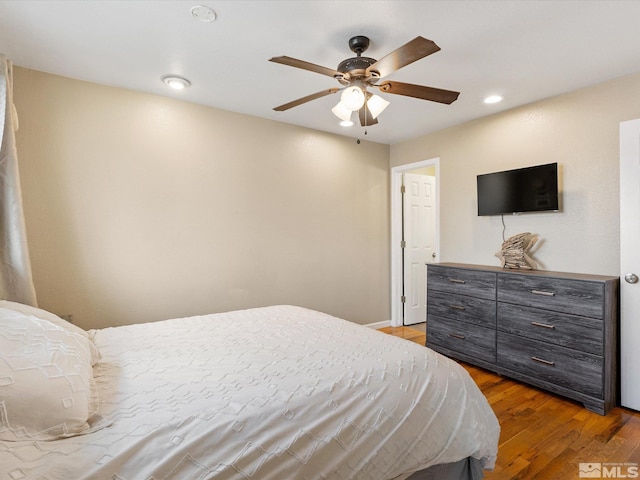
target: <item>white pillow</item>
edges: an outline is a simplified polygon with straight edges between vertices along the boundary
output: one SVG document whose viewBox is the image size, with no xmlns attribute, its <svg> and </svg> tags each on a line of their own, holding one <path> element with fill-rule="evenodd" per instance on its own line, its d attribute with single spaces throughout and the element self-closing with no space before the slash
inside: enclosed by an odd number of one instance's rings
<svg viewBox="0 0 640 480">
<path fill-rule="evenodd" d="M 4 300 L 0 300 L 0 308 L 11 310 L 35 317 L 52 323 L 66 330 L 83 336 L 90 339 L 89 333 L 81 328 L 48 311 L 35 307 L 15 302 Z M 91 364 L 94 365 L 100 360 L 100 353 L 93 343 L 93 341 L 90 341 L 91 355 L 92 360 Z"/>
<path fill-rule="evenodd" d="M 40 308 L 15 302 L 4 300 L 0 300 L 0 308 L 8 309 L 34 316 L 41 319 L 46 320 L 60 327 L 88 337 L 88 332 L 54 314 Z"/>
<path fill-rule="evenodd" d="M 88 421 L 97 408 L 97 400 L 93 387 L 90 342 L 86 337 L 60 327 L 40 318 L 0 307 L 0 440 L 9 441 L 36 440 L 49 440 L 81 434 L 90 428 Z"/>
</svg>

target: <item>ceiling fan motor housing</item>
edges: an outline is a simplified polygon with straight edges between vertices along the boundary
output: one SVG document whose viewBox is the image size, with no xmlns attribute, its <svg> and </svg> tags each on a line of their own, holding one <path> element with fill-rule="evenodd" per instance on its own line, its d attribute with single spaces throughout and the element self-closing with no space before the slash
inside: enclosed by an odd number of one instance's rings
<svg viewBox="0 0 640 480">
<path fill-rule="evenodd" d="M 361 54 L 368 49 L 370 42 L 369 38 L 365 36 L 354 36 L 349 41 L 349 47 L 357 56 L 344 60 L 338 65 L 337 70 L 338 72 L 345 73 L 347 78 L 342 79 L 338 79 L 342 84 L 347 85 L 351 82 L 348 81 L 359 80 L 370 81 L 371 74 L 367 74 L 366 69 L 378 61 L 377 60 L 369 57 L 362 57 Z"/>
<path fill-rule="evenodd" d="M 342 73 L 349 73 L 355 70 L 366 70 L 370 66 L 374 64 L 377 60 L 367 57 L 354 57 L 344 60 L 338 65 L 337 70 Z"/>
</svg>

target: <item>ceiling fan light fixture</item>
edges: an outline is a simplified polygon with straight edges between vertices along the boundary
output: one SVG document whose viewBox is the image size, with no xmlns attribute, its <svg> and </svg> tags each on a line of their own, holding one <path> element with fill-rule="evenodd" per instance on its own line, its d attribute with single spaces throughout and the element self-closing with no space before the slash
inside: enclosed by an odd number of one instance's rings
<svg viewBox="0 0 640 480">
<path fill-rule="evenodd" d="M 332 110 L 333 113 L 344 122 L 350 121 L 351 117 L 352 111 L 344 105 L 342 101 L 341 101 L 333 107 Z"/>
<path fill-rule="evenodd" d="M 345 127 L 350 127 L 354 125 L 354 122 L 350 120 L 343 120 L 340 122 L 340 126 Z"/>
<path fill-rule="evenodd" d="M 367 101 L 367 106 L 373 118 L 376 119 L 386 108 L 390 103 L 388 101 L 377 95 L 372 95 Z"/>
<path fill-rule="evenodd" d="M 166 84 L 172 88 L 176 90 L 182 90 L 187 87 L 191 86 L 191 82 L 188 80 L 182 77 L 174 75 L 166 75 L 160 78 Z"/>
<path fill-rule="evenodd" d="M 317 73 L 330 77 L 339 82 L 342 88 L 332 88 L 323 90 L 276 107 L 272 110 L 281 112 L 340 91 L 341 95 L 340 102 L 332 108 L 332 112 L 345 123 L 350 122 L 353 111 L 358 111 L 359 123 L 365 128 L 379 123 L 377 118 L 390 103 L 381 97 L 372 94 L 368 89 L 375 87 L 384 93 L 416 98 L 449 105 L 458 99 L 460 92 L 388 80 L 378 83 L 379 80 L 401 68 L 439 51 L 440 47 L 431 40 L 419 36 L 391 52 L 379 60 L 362 56 L 371 43 L 367 37 L 360 35 L 349 39 L 349 47 L 357 56 L 348 58 L 339 63 L 336 69 L 329 68 L 287 56 L 272 57 L 269 61 Z"/>
<path fill-rule="evenodd" d="M 358 110 L 364 105 L 365 101 L 365 95 L 363 91 L 360 87 L 352 86 L 347 88 L 342 92 L 341 97 L 341 103 L 347 108 L 352 111 Z"/>
</svg>

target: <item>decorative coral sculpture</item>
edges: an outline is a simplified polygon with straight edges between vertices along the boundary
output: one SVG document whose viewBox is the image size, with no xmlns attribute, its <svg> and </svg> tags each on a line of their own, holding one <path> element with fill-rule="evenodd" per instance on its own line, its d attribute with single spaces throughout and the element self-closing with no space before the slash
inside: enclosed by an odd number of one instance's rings
<svg viewBox="0 0 640 480">
<path fill-rule="evenodd" d="M 501 250 L 494 255 L 501 261 L 502 268 L 509 269 L 517 269 L 532 270 L 537 268 L 537 263 L 531 257 L 529 253 L 538 240 L 538 235 L 527 232 L 512 236 L 502 243 Z"/>
</svg>

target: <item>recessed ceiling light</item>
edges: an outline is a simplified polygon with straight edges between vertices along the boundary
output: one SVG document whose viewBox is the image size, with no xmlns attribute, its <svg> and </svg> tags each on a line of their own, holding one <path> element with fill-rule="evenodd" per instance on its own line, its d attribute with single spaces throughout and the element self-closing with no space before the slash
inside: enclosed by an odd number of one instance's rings
<svg viewBox="0 0 640 480">
<path fill-rule="evenodd" d="M 191 8 L 191 13 L 192 17 L 202 22 L 208 23 L 213 22 L 216 18 L 216 13 L 209 7 L 203 5 L 199 5 Z"/>
<path fill-rule="evenodd" d="M 499 95 L 492 95 L 490 96 L 489 96 L 484 99 L 484 103 L 489 104 L 497 103 L 503 100 L 503 97 Z"/>
<path fill-rule="evenodd" d="M 161 76 L 161 80 L 172 88 L 177 90 L 181 90 L 191 85 L 190 81 L 182 77 L 174 75 L 166 75 L 162 77 Z"/>
<path fill-rule="evenodd" d="M 349 120 L 344 120 L 340 122 L 340 125 L 343 127 L 350 127 L 354 125 L 353 121 Z"/>
</svg>

